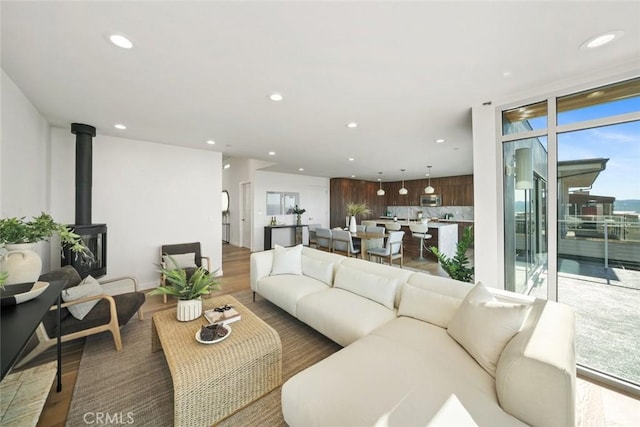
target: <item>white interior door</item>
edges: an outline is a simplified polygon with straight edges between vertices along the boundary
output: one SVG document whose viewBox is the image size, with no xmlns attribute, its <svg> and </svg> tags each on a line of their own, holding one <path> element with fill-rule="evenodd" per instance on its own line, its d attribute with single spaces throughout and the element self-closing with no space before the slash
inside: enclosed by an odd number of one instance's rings
<svg viewBox="0 0 640 427">
<path fill-rule="evenodd" d="M 242 193 L 241 201 L 242 205 L 240 210 L 241 214 L 240 223 L 240 246 L 252 249 L 251 245 L 252 243 L 251 237 L 252 227 L 252 214 L 251 183 L 241 183 L 241 195 Z"/>
<path fill-rule="evenodd" d="M 308 224 L 320 224 L 324 227 L 328 227 L 329 223 L 328 212 L 328 191 L 326 187 L 312 186 L 309 189 L 309 198 L 305 204 L 308 214 Z"/>
</svg>

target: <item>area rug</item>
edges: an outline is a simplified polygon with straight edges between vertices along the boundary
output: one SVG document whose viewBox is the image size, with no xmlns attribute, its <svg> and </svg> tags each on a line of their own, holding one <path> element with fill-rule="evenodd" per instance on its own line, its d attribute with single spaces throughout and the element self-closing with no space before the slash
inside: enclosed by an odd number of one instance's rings
<svg viewBox="0 0 640 427">
<path fill-rule="evenodd" d="M 151 353 L 151 320 L 149 315 L 144 321 L 138 321 L 136 316 L 122 328 L 123 350 L 116 353 L 110 333 L 106 333 L 88 337 L 85 346 L 80 364 L 66 425 L 72 427 L 97 423 L 99 416 L 103 424 L 126 424 L 138 426 L 173 426 L 173 385 L 166 361 L 162 352 Z M 338 351 L 341 347 L 259 296 L 252 303 L 252 292 L 248 290 L 232 294 L 235 298 L 276 330 L 280 336 L 283 348 L 283 382 L 302 370 Z M 224 420 L 220 426 L 285 426 L 281 411 L 280 387 Z"/>
</svg>

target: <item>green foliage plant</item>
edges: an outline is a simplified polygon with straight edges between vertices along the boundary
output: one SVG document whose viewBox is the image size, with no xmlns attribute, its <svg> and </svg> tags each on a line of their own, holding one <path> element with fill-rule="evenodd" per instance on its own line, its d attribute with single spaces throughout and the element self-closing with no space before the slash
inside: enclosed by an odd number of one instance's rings
<svg viewBox="0 0 640 427">
<path fill-rule="evenodd" d="M 371 210 L 368 206 L 366 202 L 356 203 L 350 202 L 346 204 L 346 210 L 348 215 L 353 216 L 361 215 L 365 216 L 370 214 Z"/>
<path fill-rule="evenodd" d="M 174 258 L 169 255 L 166 257 L 170 260 L 167 264 L 173 265 L 159 265 L 159 271 L 165 278 L 165 284 L 152 290 L 149 295 L 168 295 L 177 297 L 180 300 L 191 300 L 196 299 L 208 293 L 213 289 L 221 289 L 216 277 L 217 270 L 211 273 L 201 267 L 197 268 L 191 277 L 187 280 L 187 274 L 185 270 L 180 268 Z"/>
<path fill-rule="evenodd" d="M 472 227 L 467 227 L 464 231 L 462 238 L 457 244 L 455 257 L 451 258 L 447 257 L 446 255 L 439 251 L 437 247 L 431 247 L 430 250 L 438 259 L 442 268 L 448 273 L 451 278 L 460 281 L 473 283 L 474 268 L 468 266 L 469 261 L 466 255 L 467 250 L 473 242 Z"/>
<path fill-rule="evenodd" d="M 299 209 L 298 205 L 295 205 L 294 209 L 292 210 L 293 214 L 300 215 L 304 214 L 306 211 L 306 209 L 300 208 Z"/>
<path fill-rule="evenodd" d="M 59 235 L 62 244 L 69 246 L 73 252 L 88 254 L 88 250 L 78 234 L 74 233 L 71 229 L 62 224 L 56 223 L 50 215 L 42 212 L 40 216 L 33 217 L 31 221 L 26 221 L 24 216 L 20 218 L 14 217 L 0 219 L 0 244 L 12 244 L 35 243 L 42 241 L 46 241 L 55 234 Z"/>
</svg>

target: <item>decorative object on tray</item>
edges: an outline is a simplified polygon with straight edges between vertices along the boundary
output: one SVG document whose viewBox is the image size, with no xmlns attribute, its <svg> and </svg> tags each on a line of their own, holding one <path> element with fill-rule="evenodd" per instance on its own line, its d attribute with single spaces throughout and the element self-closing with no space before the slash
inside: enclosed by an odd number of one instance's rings
<svg viewBox="0 0 640 427">
<path fill-rule="evenodd" d="M 232 323 L 241 319 L 240 313 L 232 306 L 228 305 L 223 306 L 204 311 L 203 316 L 212 324 L 218 323 L 227 324 Z"/>
<path fill-rule="evenodd" d="M 219 283 L 216 279 L 217 270 L 211 273 L 201 267 L 197 268 L 191 277 L 187 280 L 187 275 L 185 270 L 179 267 L 178 263 L 172 256 L 167 255 L 168 262 L 171 266 L 164 266 L 160 265 L 160 271 L 165 277 L 165 285 L 154 289 L 148 294 L 153 295 L 171 295 L 178 298 L 177 313 L 177 317 L 179 321 L 191 321 L 201 316 L 202 312 L 202 305 L 201 296 L 209 293 L 213 289 L 220 289 Z"/>
<path fill-rule="evenodd" d="M 66 226 L 55 222 L 51 216 L 43 212 L 39 217 L 33 217 L 31 221 L 25 221 L 25 217 L 18 218 L 14 217 L 0 219 L 0 242 L 7 251 L 0 259 L 0 271 L 8 273 L 5 284 L 34 283 L 41 274 L 42 264 L 41 258 L 34 250 L 35 244 L 41 241 L 46 241 L 55 234 L 59 235 L 61 243 L 71 248 L 74 253 L 91 259 L 93 256 L 79 236 Z"/>
<path fill-rule="evenodd" d="M 16 305 L 30 300 L 35 298 L 44 292 L 49 285 L 49 282 L 41 282 L 40 281 L 33 283 L 24 283 L 9 285 L 2 289 L 0 291 L 1 306 L 7 306 Z"/>
<path fill-rule="evenodd" d="M 306 209 L 299 208 L 296 204 L 292 212 L 296 215 L 297 215 L 296 225 L 302 225 L 301 216 L 303 214 L 306 212 Z"/>
<path fill-rule="evenodd" d="M 196 333 L 195 337 L 197 341 L 203 344 L 211 344 L 219 342 L 227 338 L 231 333 L 231 328 L 229 325 L 225 325 L 221 323 L 206 326 L 202 326 Z"/>
<path fill-rule="evenodd" d="M 348 224 L 349 230 L 352 234 L 357 232 L 357 215 L 370 215 L 371 211 L 366 202 L 358 203 L 348 202 L 346 208 L 347 214 L 351 217 Z"/>
</svg>

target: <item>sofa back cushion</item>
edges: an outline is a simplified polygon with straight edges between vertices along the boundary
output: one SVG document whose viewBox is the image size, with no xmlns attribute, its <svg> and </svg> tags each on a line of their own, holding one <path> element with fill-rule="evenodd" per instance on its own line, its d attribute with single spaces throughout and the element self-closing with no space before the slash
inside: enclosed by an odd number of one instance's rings
<svg viewBox="0 0 640 427">
<path fill-rule="evenodd" d="M 371 262 L 367 260 L 354 258 L 346 258 L 341 263 L 341 265 L 356 269 L 363 272 L 390 279 L 394 279 L 397 283 L 396 290 L 396 294 L 394 298 L 394 307 L 398 307 L 400 303 L 402 285 L 407 282 L 409 278 L 414 272 L 409 270 L 387 265 Z"/>
<path fill-rule="evenodd" d="M 316 279 L 330 286 L 333 281 L 334 263 L 319 259 L 314 258 L 308 255 L 302 254 L 302 274 L 309 277 Z"/>
<path fill-rule="evenodd" d="M 407 283 L 403 288 L 401 301 L 398 312 L 398 316 L 405 316 L 410 317 L 430 323 L 443 328 L 447 328 L 451 320 L 456 313 L 462 302 L 462 299 L 455 298 L 450 296 L 420 288 Z"/>
<path fill-rule="evenodd" d="M 450 278 L 433 275 L 427 273 L 419 272 L 411 275 L 407 282 L 415 287 L 455 298 L 462 301 L 474 285 L 467 283 L 456 280 Z"/>
<path fill-rule="evenodd" d="M 448 332 L 492 377 L 496 377 L 496 366 L 504 348 L 521 328 L 529 308 L 528 305 L 505 303 L 498 302 L 479 281 L 476 286 L 469 292 L 448 325 Z"/>
<path fill-rule="evenodd" d="M 271 275 L 291 274 L 298 275 L 302 275 L 302 245 L 286 248 L 279 245 L 275 245 L 274 249 L 272 269 L 271 270 Z"/>
<path fill-rule="evenodd" d="M 343 265 L 340 265 L 337 271 L 334 283 L 334 287 L 346 290 L 358 295 L 376 302 L 383 305 L 393 311 L 395 297 L 398 286 L 398 279 L 381 276 Z"/>
</svg>

